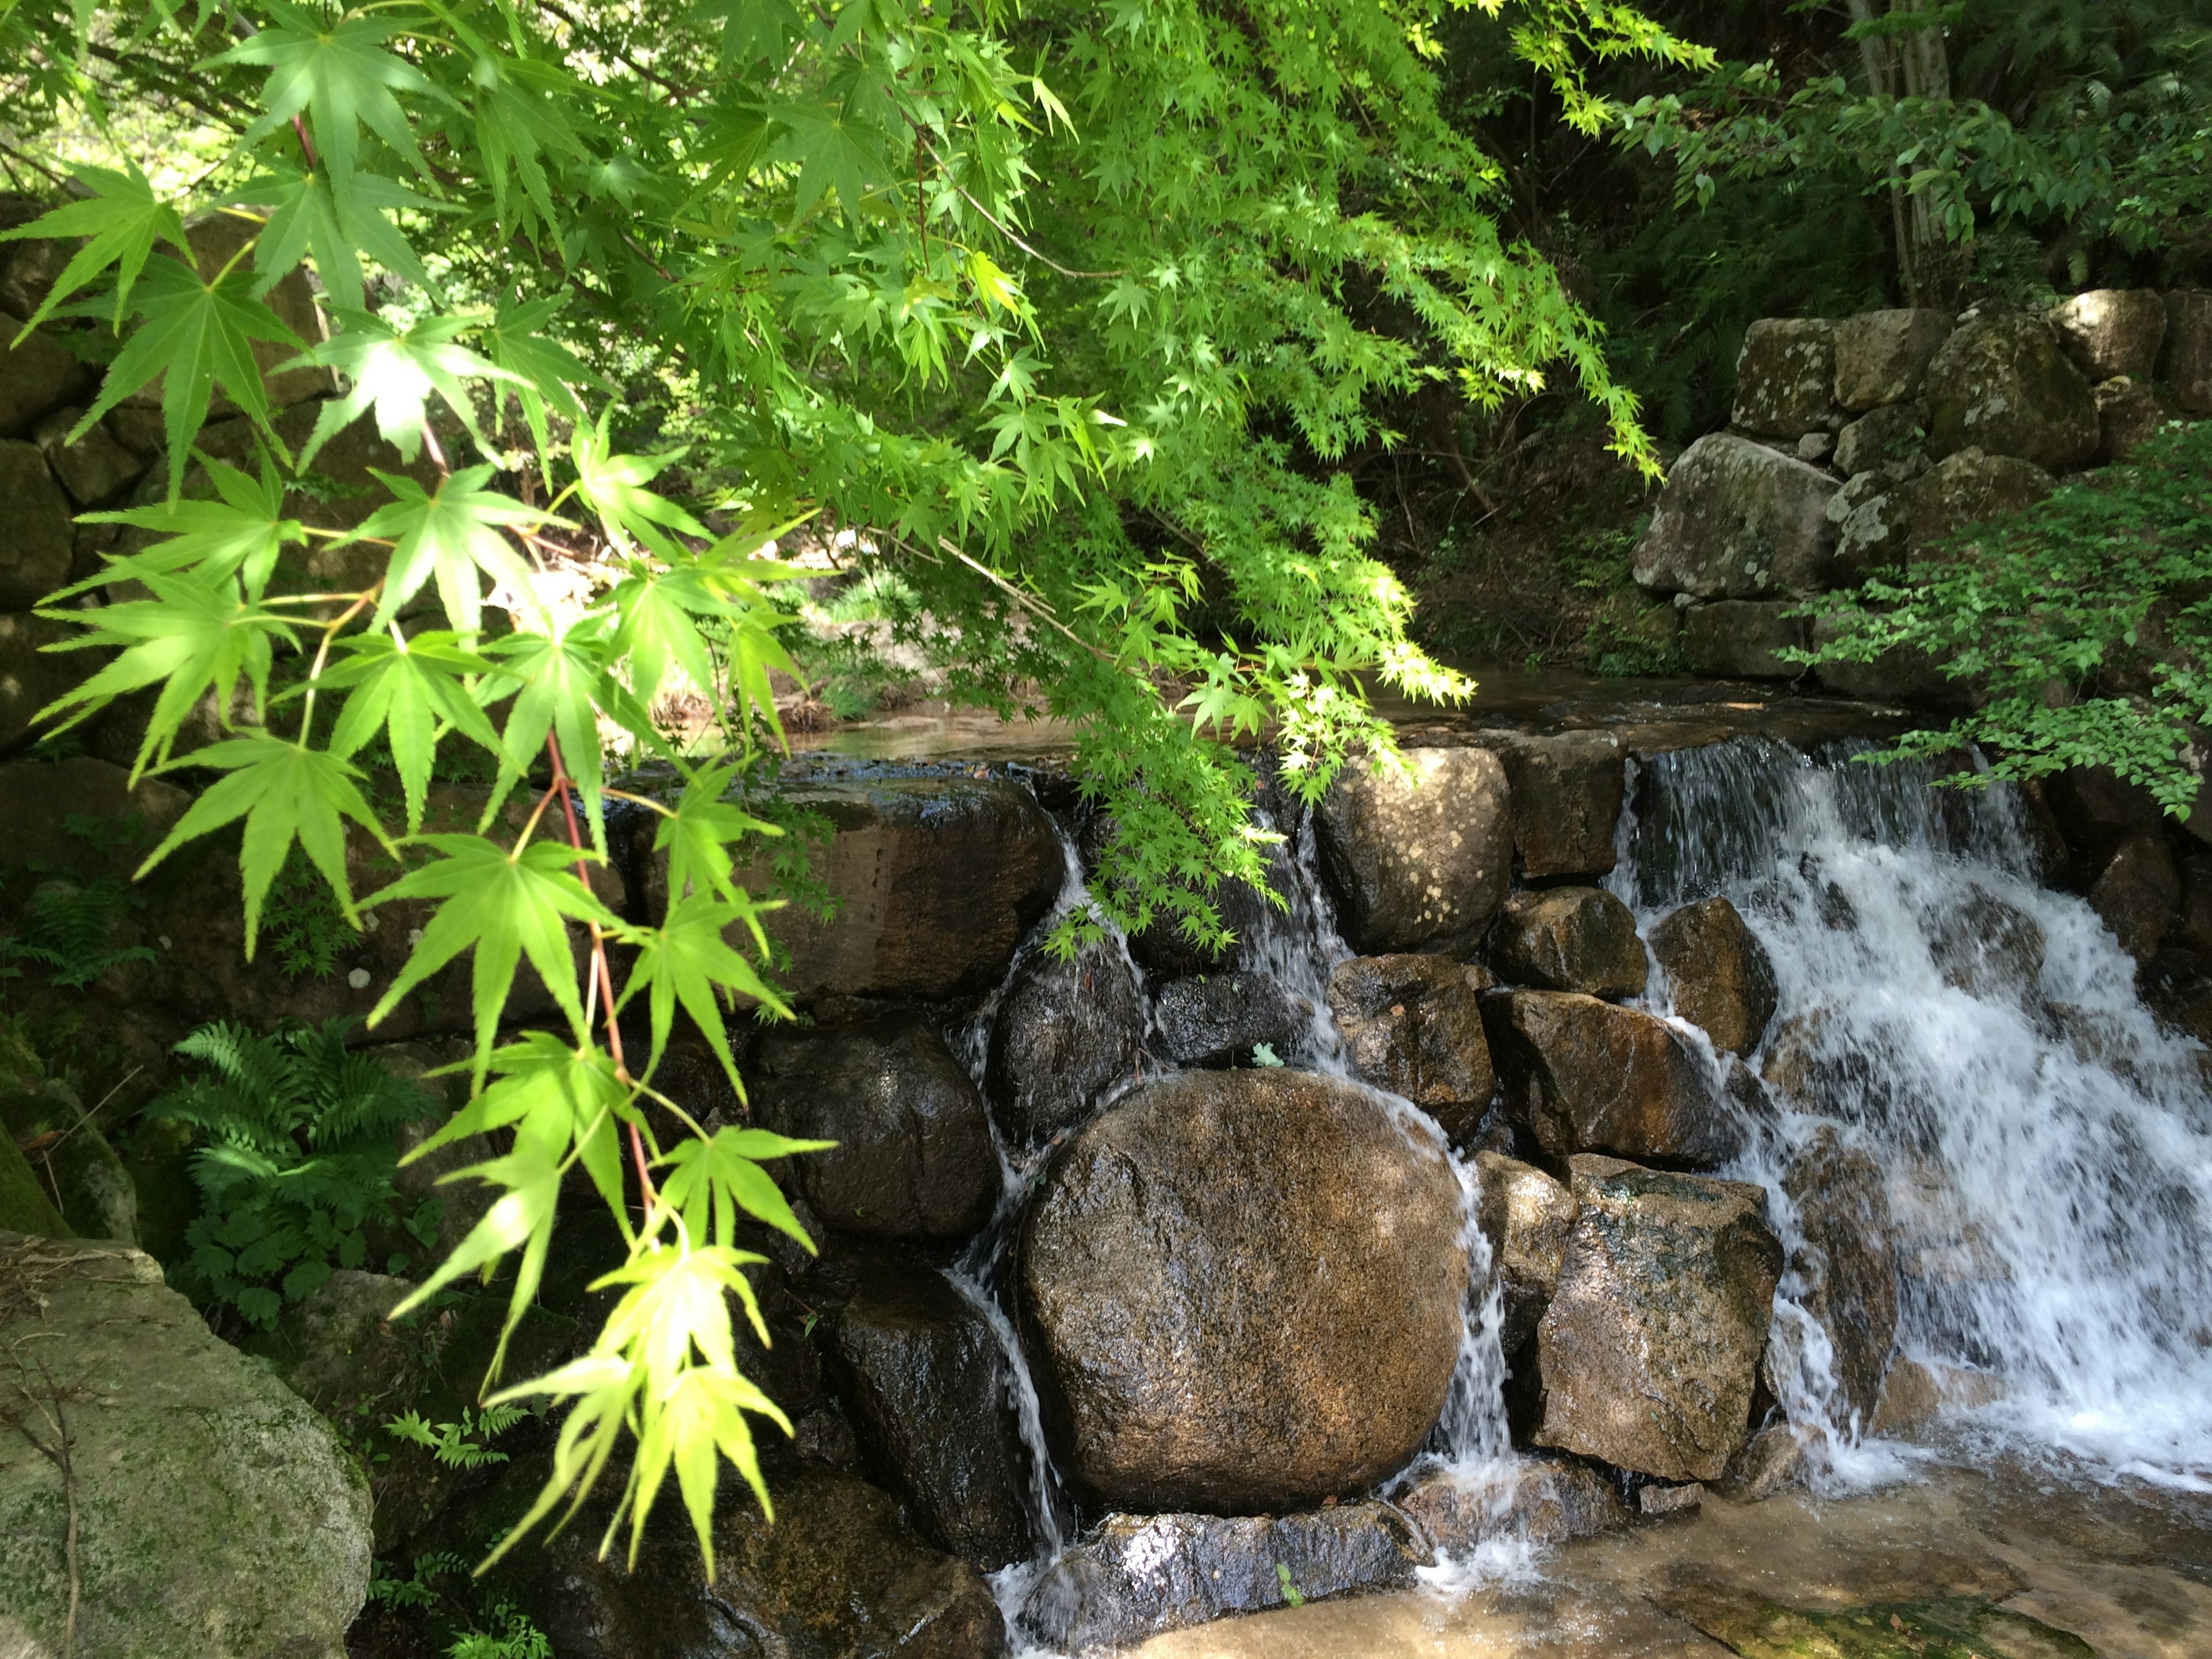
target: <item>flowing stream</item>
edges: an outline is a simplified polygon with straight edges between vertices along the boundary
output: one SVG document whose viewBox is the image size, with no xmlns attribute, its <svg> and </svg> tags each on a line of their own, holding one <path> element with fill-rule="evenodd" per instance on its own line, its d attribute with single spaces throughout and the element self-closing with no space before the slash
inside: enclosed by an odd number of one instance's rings
<svg viewBox="0 0 2212 1659">
<path fill-rule="evenodd" d="M 2212 1116 L 2200 1047 L 2162 1033 L 2134 991 L 2134 967 L 2082 900 L 2039 886 L 2027 823 L 2011 791 L 1930 788 L 1929 768 L 1858 765 L 1842 752 L 1809 757 L 1767 738 L 1747 738 L 1657 757 L 1632 769 L 1610 885 L 1647 927 L 1680 903 L 1721 893 L 1735 902 L 1773 960 L 1779 1006 L 1753 1066 L 1788 1081 L 1729 1175 L 1765 1185 L 1785 1245 L 1802 1241 L 1784 1172 L 1819 1134 L 1870 1157 L 1886 1188 L 1900 1273 L 1899 1350 L 1953 1381 L 1954 1426 L 2016 1452 L 2066 1454 L 2105 1470 L 2197 1492 L 2212 1491 Z M 1004 1344 L 1032 1478 L 1039 1559 L 993 1577 L 1010 1624 L 1037 1574 L 1072 1540 L 1074 1516 L 1042 1433 L 1036 1393 L 1006 1307 L 1008 1256 L 1023 1196 L 1045 1155 L 1000 1148 L 1006 1185 L 998 1218 L 949 1275 Z M 1894 1479 L 1910 1470 L 1910 1449 L 1878 1442 L 1844 1403 L 1826 1334 L 1801 1302 L 1804 1282 L 1794 1267 L 1778 1291 L 1770 1376 L 1789 1418 L 1814 1438 L 1810 1479 L 1830 1492 Z M 1343 1075 L 1346 1064 L 1325 996 L 1329 973 L 1347 955 L 1316 871 L 1311 824 L 1301 823 L 1274 862 L 1289 907 L 1270 913 L 1243 947 L 1243 966 L 1273 975 L 1315 1011 L 1285 1061 Z M 1416 1468 L 1450 1467 L 1507 1510 L 1512 1483 L 1496 1294 L 1476 1293 L 1444 1418 Z M 1434 1588 L 1527 1571 L 1532 1552 L 1510 1537 L 1428 1575 Z M 1474 1224 L 1474 1172 L 1461 1163 L 1474 1285 L 1487 1280 L 1488 1246 Z M 995 998 L 966 1031 L 966 1055 L 980 1082 Z M 1071 838 L 1061 909 L 1082 901 L 1081 863 Z M 1646 1006 L 1670 1012 L 1664 977 L 1655 973 Z M 1112 946 L 1142 984 L 1121 939 Z"/>
</svg>

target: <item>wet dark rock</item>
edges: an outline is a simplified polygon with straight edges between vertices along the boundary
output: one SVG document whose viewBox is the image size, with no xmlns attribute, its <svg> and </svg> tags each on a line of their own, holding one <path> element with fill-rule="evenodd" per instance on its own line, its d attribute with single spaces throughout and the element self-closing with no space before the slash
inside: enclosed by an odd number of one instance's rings
<svg viewBox="0 0 2212 1659">
<path fill-rule="evenodd" d="M 1419 1477 L 1395 1499 L 1395 1507 L 1413 1523 L 1429 1548 L 1438 1556 L 1461 1554 L 1489 1540 L 1510 1536 L 1544 1545 L 1626 1528 L 1632 1516 L 1614 1483 L 1596 1469 L 1574 1458 L 1522 1455 L 1503 1479 L 1488 1471 L 1475 1478 L 1447 1468 Z"/>
<path fill-rule="evenodd" d="M 831 1379 L 862 1443 L 872 1471 L 908 1498 L 919 1527 L 933 1540 L 986 1572 L 1030 1554 L 1034 1540 L 1025 1499 L 1029 1477 L 1012 1402 L 1006 1352 L 980 1313 L 939 1272 L 875 1256 L 857 1274 L 854 1294 L 829 1323 L 827 1348 Z"/>
<path fill-rule="evenodd" d="M 35 440 L 53 474 L 77 507 L 88 509 L 103 506 L 118 496 L 147 471 L 147 461 L 118 441 L 103 425 L 97 423 L 73 442 L 68 438 L 83 412 L 73 406 L 67 406 L 43 418 L 35 429 Z"/>
<path fill-rule="evenodd" d="M 1455 1139 L 1471 1129 L 1487 1107 L 1495 1085 L 1478 994 L 1466 966 L 1445 956 L 1405 954 L 1350 959 L 1338 965 L 1327 994 L 1352 1069 L 1364 1082 L 1405 1097 L 1428 1111 Z"/>
<path fill-rule="evenodd" d="M 1836 377 L 1835 325 L 1820 319 L 1761 319 L 1749 325 L 1737 362 L 1732 424 L 1746 432 L 1767 436 L 1790 438 L 1834 424 Z"/>
<path fill-rule="evenodd" d="M 1844 1406 L 1863 1425 L 1872 1421 L 1895 1341 L 1899 1314 L 1897 1273 L 1891 1212 L 1881 1170 L 1863 1150 L 1845 1145 L 1832 1127 L 1824 1126 L 1785 1170 L 1783 1187 L 1796 1207 L 1805 1249 L 1790 1265 L 1803 1283 L 1798 1300 L 1828 1334 Z"/>
<path fill-rule="evenodd" d="M 1251 946 L 1278 914 L 1272 898 L 1258 886 L 1231 880 L 1217 887 L 1212 899 L 1222 926 L 1235 937 L 1234 943 L 1217 952 L 1192 943 L 1172 916 L 1163 914 L 1127 939 L 1130 957 L 1149 975 L 1170 979 L 1249 964 Z M 1297 875 L 1285 846 L 1279 843 L 1264 848 L 1267 890 L 1280 896 L 1291 893 Z"/>
<path fill-rule="evenodd" d="M 1795 608 L 1792 601 L 1723 600 L 1691 607 L 1684 615 L 1681 643 L 1684 666 L 1692 673 L 1725 678 L 1794 678 L 1807 672 L 1804 665 L 1784 658 L 1782 651 L 1805 648 L 1809 642 L 1809 622 L 1805 617 L 1784 614 Z"/>
<path fill-rule="evenodd" d="M 2048 315 L 2062 349 L 2087 379 L 2094 383 L 2117 376 L 2135 376 L 2148 380 L 2155 371 L 2167 324 L 2164 295 L 2154 290 L 2097 289 L 2077 294 L 2055 306 Z"/>
<path fill-rule="evenodd" d="M 1503 1291 L 1502 1348 L 1510 1357 L 1532 1337 L 1558 1284 L 1577 1207 L 1569 1188 L 1540 1170 L 1499 1153 L 1487 1151 L 1477 1153 L 1478 1223 L 1491 1249 L 1492 1270 Z"/>
<path fill-rule="evenodd" d="M 2120 845 L 2089 890 L 2088 901 L 2124 951 L 2141 964 L 2152 958 L 2172 922 L 2182 896 L 2181 883 L 2163 837 L 2154 832 L 2136 834 Z"/>
<path fill-rule="evenodd" d="M 1357 765 L 1346 767 L 1318 807 L 1316 823 L 1320 855 L 1339 900 L 1339 921 L 1346 941 L 1364 955 L 1429 950 L 1462 957 L 1474 950 L 1504 898 L 1510 874 L 1513 821 L 1505 770 L 1496 756 L 1481 749 L 1413 749 L 1403 751 L 1407 776 L 1376 775 Z"/>
<path fill-rule="evenodd" d="M 1233 972 L 1174 981 L 1161 988 L 1155 1001 L 1153 1018 L 1164 1054 L 1181 1065 L 1202 1066 L 1222 1066 L 1249 1060 L 1255 1048 L 1265 1043 L 1279 1057 L 1310 1023 L 1311 1006 L 1268 975 L 1255 972 Z"/>
<path fill-rule="evenodd" d="M 1002 1135 L 1013 1146 L 1036 1145 L 1085 1120 L 1101 1093 L 1133 1070 L 1143 1027 L 1143 1012 L 1134 981 L 1120 953 L 1109 942 L 1100 942 L 1063 962 L 1040 950 L 1016 968 L 993 1024 L 984 1088 Z"/>
<path fill-rule="evenodd" d="M 1942 458 L 1974 447 L 1993 456 L 2014 457 L 2056 473 L 2085 465 L 2094 458 L 2099 441 L 2095 403 L 2088 382 L 2063 352 L 2045 319 L 2018 313 L 1978 317 L 1960 325 L 1931 361 L 1926 380 L 1926 399 L 1931 410 L 1929 451 Z"/>
<path fill-rule="evenodd" d="M 1674 1012 L 1701 1028 L 1721 1052 L 1739 1054 L 1754 1050 L 1777 1007 L 1778 990 L 1771 963 L 1765 949 L 1729 899 L 1717 896 L 1680 907 L 1652 927 L 1649 944 L 1668 978 Z"/>
<path fill-rule="evenodd" d="M 1487 742 L 1502 758 L 1510 791 L 1516 864 L 1523 877 L 1533 879 L 1565 876 L 1599 877 L 1612 870 L 1616 860 L 1613 837 L 1625 791 L 1626 757 L 1620 738 L 1607 731 L 1569 731 L 1541 734 L 1502 733 Z"/>
<path fill-rule="evenodd" d="M 1834 325 L 1835 398 L 1846 410 L 1867 410 L 1881 404 L 1901 403 L 1921 394 L 1929 365 L 1954 328 L 1952 313 L 1932 308 L 1880 310 L 1844 319 Z"/>
<path fill-rule="evenodd" d="M 2120 779 L 2109 767 L 2072 767 L 2040 780 L 2040 796 L 2057 830 L 2074 855 L 2094 872 L 2121 842 L 2139 833 L 2158 831 L 2164 816 L 2154 798 L 2143 787 Z"/>
<path fill-rule="evenodd" d="M 1748 599 L 1818 592 L 1827 584 L 1836 532 L 1826 513 L 1837 483 L 1823 470 L 1732 434 L 1711 434 L 1690 445 L 1672 468 L 1650 524 L 1635 550 L 1632 574 L 1638 585 L 1661 592 L 1686 592 L 1698 599 Z"/>
<path fill-rule="evenodd" d="M 1705 1487 L 1698 1482 L 1678 1483 L 1651 1482 L 1640 1486 L 1636 1493 L 1638 1513 L 1648 1520 L 1693 1511 L 1701 1507 Z"/>
<path fill-rule="evenodd" d="M 1947 984 L 1984 1000 L 2003 997 L 2031 1005 L 2036 997 L 2045 951 L 2045 932 L 2033 916 L 1975 885 L 1964 898 L 1935 919 L 1930 950 L 1935 964 Z"/>
<path fill-rule="evenodd" d="M 1548 990 L 1583 992 L 1604 998 L 1638 995 L 1644 988 L 1649 964 L 1632 914 L 1619 898 L 1598 888 L 1567 887 L 1512 893 L 1504 902 L 1490 951 L 1493 966 L 1507 982 Z"/>
<path fill-rule="evenodd" d="M 82 635 L 80 629 L 33 614 L 0 614 L 0 753 L 20 749 L 33 737 L 33 718 L 45 705 L 64 695 L 101 666 L 106 653 L 98 650 L 56 655 L 46 647 Z"/>
<path fill-rule="evenodd" d="M 1080 1131 L 1047 1171 L 1021 1234 L 1019 1296 L 1040 1386 L 1048 1393 L 1066 1469 L 1101 1503 L 1133 1509 L 1273 1512 L 1364 1487 L 1403 1465 L 1434 1427 L 1456 1361 L 1467 1280 L 1459 1190 L 1439 1137 L 1425 1120 L 1362 1087 L 1317 1074 L 1266 1069 L 1173 1075 L 1127 1096 Z"/>
<path fill-rule="evenodd" d="M 696 1540 L 672 1492 L 653 1509 L 634 1571 L 619 1547 L 599 1558 L 609 1498 L 597 1496 L 571 1526 L 511 1552 L 502 1569 L 502 1589 L 546 1635 L 561 1659 L 727 1659 L 759 1655 L 781 1659 L 1000 1659 L 1008 1651 L 1003 1620 L 983 1579 L 966 1563 L 927 1547 L 902 1526 L 896 1500 L 868 1483 L 811 1462 L 781 1455 L 766 1465 L 775 1521 L 769 1524 L 749 1492 L 726 1474 L 713 1518 L 715 1578 L 707 1584 Z M 469 1553 L 520 1518 L 547 1474 L 543 1459 L 517 1460 L 482 1499 L 458 1509 L 440 1546 Z"/>
<path fill-rule="evenodd" d="M 1535 1441 L 1668 1480 L 1717 1480 L 1747 1437 L 1749 1411 L 1783 1261 L 1783 1249 L 1766 1220 L 1765 1191 L 1753 1185 L 1647 1170 L 1609 1158 L 1578 1156 L 1571 1160 L 1572 1193 L 1579 1207 L 1559 1285 L 1538 1330 L 1538 1360 L 1545 1404 Z"/>
<path fill-rule="evenodd" d="M 1901 644 L 1883 651 L 1870 662 L 1826 661 L 1815 670 L 1822 687 L 1840 696 L 1916 706 L 1954 707 L 1967 699 L 1967 689 L 1948 678 L 1937 659 L 1917 647 Z M 1815 621 L 1812 636 L 1816 648 L 1835 638 L 1836 624 L 1824 617 Z"/>
<path fill-rule="evenodd" d="M 1552 1158 L 1588 1151 L 1700 1164 L 1722 1162 L 1741 1147 L 1741 1127 L 1717 1097 L 1705 1062 L 1676 1031 L 1652 1015 L 1577 994 L 1535 991 L 1486 992 L 1481 1000 L 1493 1058 L 1504 1086 L 1508 1108 Z"/>
<path fill-rule="evenodd" d="M 769 1030 L 755 1044 L 746 1071 L 759 1122 L 793 1137 L 836 1140 L 836 1149 L 793 1160 L 791 1178 L 824 1224 L 841 1232 L 890 1237 L 964 1237 L 989 1219 L 1001 1182 L 982 1101 L 969 1076 L 928 1025 L 916 1018 L 893 1016 L 864 1026 Z"/>
<path fill-rule="evenodd" d="M 1759 1503 L 1802 1481 L 1806 1469 L 1808 1447 L 1813 1437 L 1811 1431 L 1787 1423 L 1777 1423 L 1756 1431 L 1731 1461 L 1723 1478 L 1713 1487 L 1717 1494 L 1735 1503 Z"/>
<path fill-rule="evenodd" d="M 1288 1604 L 1292 1591 L 1304 1601 L 1318 1601 L 1348 1592 L 1407 1585 L 1430 1558 L 1404 1518 L 1386 1504 L 1367 1501 L 1280 1516 L 1224 1517 L 1201 1514 L 1115 1515 L 1109 1516 L 1092 1538 L 1068 1551 L 1042 1578 L 1020 1611 L 1018 1624 L 1051 1647 L 1074 1655 L 1120 1649 L 1157 1633 Z"/>
<path fill-rule="evenodd" d="M 2170 943 L 2203 957 L 2212 957 L 2212 856 L 2201 855 L 2183 860 L 2179 869 L 2182 895 L 2178 916 L 2169 936 Z"/>
<path fill-rule="evenodd" d="M 778 975 L 778 983 L 803 1003 L 822 996 L 937 998 L 979 994 L 1000 982 L 1023 935 L 1044 915 L 1066 878 L 1065 860 L 1052 826 L 1026 787 L 1000 779 L 928 777 L 802 781 L 780 792 L 783 804 L 827 818 L 834 833 L 811 850 L 813 872 L 839 903 L 836 916 L 825 921 L 802 905 L 792 904 L 764 919 L 768 931 L 792 956 L 791 966 Z M 665 859 L 645 850 L 641 857 L 648 913 L 657 916 L 665 907 Z M 761 891 L 767 872 L 748 869 L 739 877 Z M 648 822 L 641 830 L 649 850 L 652 831 Z"/>
</svg>

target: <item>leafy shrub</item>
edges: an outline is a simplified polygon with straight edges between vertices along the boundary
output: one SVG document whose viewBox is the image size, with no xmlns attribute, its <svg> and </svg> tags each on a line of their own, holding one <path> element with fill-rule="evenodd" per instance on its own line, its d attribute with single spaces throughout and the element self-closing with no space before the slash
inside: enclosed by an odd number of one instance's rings
<svg viewBox="0 0 2212 1659">
<path fill-rule="evenodd" d="M 193 1176 L 202 1193 L 202 1212 L 187 1231 L 188 1257 L 177 1269 L 180 1286 L 204 1307 L 232 1307 L 251 1324 L 271 1328 L 284 1303 L 301 1301 L 325 1282 L 335 1267 L 360 1267 L 368 1258 L 370 1228 L 393 1223 L 398 1130 L 434 1109 L 423 1091 L 344 1044 L 352 1017 L 314 1027 L 292 1020 L 257 1038 L 239 1024 L 222 1021 L 200 1027 L 176 1046 L 200 1071 L 152 1103 L 148 1115 L 187 1122 L 206 1143 L 193 1156 Z M 415 1207 L 403 1224 L 426 1249 L 433 1243 L 439 1207 L 434 1199 Z M 408 1257 L 396 1253 L 386 1264 L 391 1272 L 404 1271 Z"/>
</svg>

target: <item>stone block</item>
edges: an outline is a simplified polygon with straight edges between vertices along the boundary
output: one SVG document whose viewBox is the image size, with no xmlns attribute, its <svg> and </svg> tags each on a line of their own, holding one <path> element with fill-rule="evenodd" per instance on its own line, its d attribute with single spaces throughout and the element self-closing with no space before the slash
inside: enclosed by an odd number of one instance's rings
<svg viewBox="0 0 2212 1659">
<path fill-rule="evenodd" d="M 1949 313 L 1929 308 L 1886 310 L 1849 317 L 1834 325 L 1835 400 L 1845 410 L 1856 412 L 1916 398 L 1921 393 L 1929 363 L 1954 330 L 1954 319 Z"/>
<path fill-rule="evenodd" d="M 1834 398 L 1836 373 L 1834 325 L 1819 319 L 1764 319 L 1749 325 L 1737 362 L 1732 424 L 1751 434 L 1795 440 L 1810 430 L 1832 428 L 1837 422 Z"/>
<path fill-rule="evenodd" d="M 1634 551 L 1632 574 L 1639 586 L 1662 593 L 1686 592 L 1698 599 L 1745 599 L 1819 592 L 1828 584 L 1836 530 L 1826 514 L 1837 483 L 1824 471 L 1729 433 L 1702 437 L 1686 449 L 1671 471 L 1650 524 Z"/>
<path fill-rule="evenodd" d="M 2155 290 L 2098 289 L 2079 294 L 2058 303 L 2050 312 L 2050 319 L 2063 350 L 2087 379 L 2095 383 L 2118 375 L 2148 379 L 2155 371 L 2166 327 L 2165 298 Z"/>
<path fill-rule="evenodd" d="M 1975 447 L 1991 455 L 2017 458 L 2053 472 L 2074 470 L 2093 461 L 2100 441 L 2096 403 L 2088 381 L 2064 355 L 2045 319 L 2021 313 L 1973 318 L 1951 336 L 1930 365 L 1927 383 L 1930 453 L 1941 459 Z"/>
<path fill-rule="evenodd" d="M 1723 601 L 1690 607 L 1684 614 L 1682 647 L 1685 667 L 1692 673 L 1726 678 L 1796 678 L 1807 672 L 1803 665 L 1784 659 L 1778 653 L 1787 648 L 1804 649 L 1809 641 L 1809 619 L 1783 614 L 1795 607 L 1790 601 Z"/>
</svg>

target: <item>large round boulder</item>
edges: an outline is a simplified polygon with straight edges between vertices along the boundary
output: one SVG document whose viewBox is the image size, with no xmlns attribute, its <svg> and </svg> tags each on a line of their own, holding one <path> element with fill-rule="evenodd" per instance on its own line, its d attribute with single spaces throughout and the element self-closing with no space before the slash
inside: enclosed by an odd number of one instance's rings
<svg viewBox="0 0 2212 1659">
<path fill-rule="evenodd" d="M 1462 1195 L 1441 1136 L 1428 1119 L 1358 1085 L 1317 1074 L 1268 1069 L 1173 1076 L 1140 1089 L 1085 1127 L 1050 1167 L 1023 1229 L 1018 1273 L 1021 1304 L 1067 1470 L 1095 1500 L 1127 1510 L 1279 1513 L 1327 1495 L 1356 1493 L 1405 1464 L 1438 1419 L 1459 1352 L 1468 1273 Z"/>
<path fill-rule="evenodd" d="M 1837 485 L 1825 471 L 1733 434 L 1711 434 L 1691 445 L 1671 468 L 1650 523 L 1633 554 L 1632 574 L 1638 586 L 1663 593 L 1686 592 L 1698 599 L 1757 598 L 1818 592 L 1829 583 L 1836 529 L 1826 514 Z"/>
</svg>

